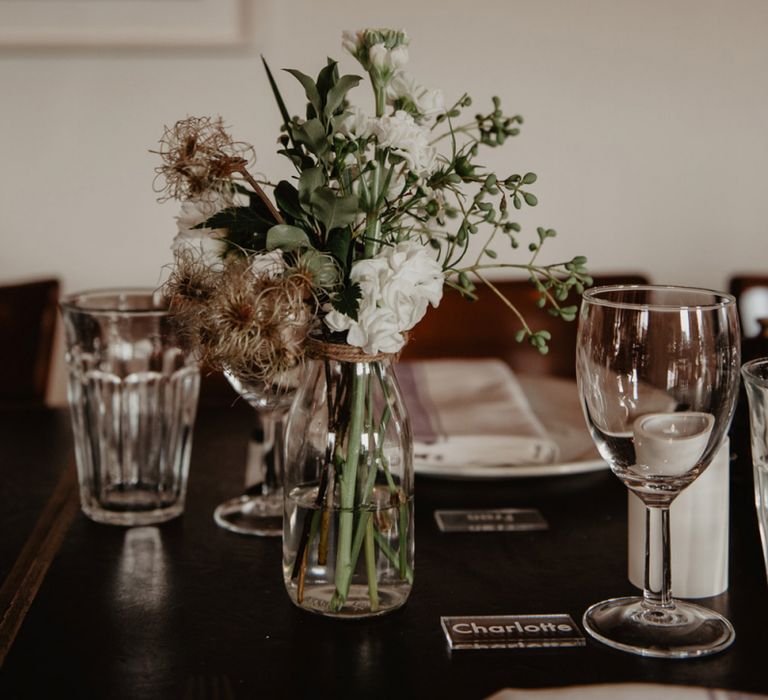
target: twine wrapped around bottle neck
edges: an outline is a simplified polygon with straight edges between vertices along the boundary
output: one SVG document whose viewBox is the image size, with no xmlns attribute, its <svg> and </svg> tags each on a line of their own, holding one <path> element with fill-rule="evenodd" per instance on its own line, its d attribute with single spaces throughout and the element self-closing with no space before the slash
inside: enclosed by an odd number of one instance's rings
<svg viewBox="0 0 768 700">
<path fill-rule="evenodd" d="M 385 353 L 367 354 L 361 348 L 343 343 L 337 343 L 327 342 L 314 337 L 306 337 L 305 354 L 308 359 L 329 360 L 344 362 L 360 362 L 367 363 L 387 360 L 396 361 L 401 353 Z M 405 334 L 407 343 L 408 335 Z"/>
</svg>

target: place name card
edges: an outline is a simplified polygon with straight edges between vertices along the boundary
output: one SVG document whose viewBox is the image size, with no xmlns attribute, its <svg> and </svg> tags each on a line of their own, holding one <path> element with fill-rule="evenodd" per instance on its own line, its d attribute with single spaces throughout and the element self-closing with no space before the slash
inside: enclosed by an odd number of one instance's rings
<svg viewBox="0 0 768 700">
<path fill-rule="evenodd" d="M 441 624 L 451 649 L 554 648 L 581 647 L 586 646 L 585 638 L 570 616 L 566 614 L 549 615 L 460 616 L 440 617 Z"/>
<path fill-rule="evenodd" d="M 439 528 L 443 532 L 485 532 L 548 530 L 548 523 L 537 509 L 482 509 L 480 510 L 435 510 L 435 519 Z"/>
</svg>

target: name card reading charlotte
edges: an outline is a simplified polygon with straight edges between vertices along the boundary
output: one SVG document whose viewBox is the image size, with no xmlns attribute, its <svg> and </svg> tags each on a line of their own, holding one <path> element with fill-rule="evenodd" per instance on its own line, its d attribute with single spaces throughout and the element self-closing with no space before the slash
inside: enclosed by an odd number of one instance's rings
<svg viewBox="0 0 768 700">
<path fill-rule="evenodd" d="M 565 614 L 550 615 L 461 616 L 441 617 L 441 624 L 451 649 L 541 648 L 585 646 L 585 639 L 571 617 Z"/>
</svg>

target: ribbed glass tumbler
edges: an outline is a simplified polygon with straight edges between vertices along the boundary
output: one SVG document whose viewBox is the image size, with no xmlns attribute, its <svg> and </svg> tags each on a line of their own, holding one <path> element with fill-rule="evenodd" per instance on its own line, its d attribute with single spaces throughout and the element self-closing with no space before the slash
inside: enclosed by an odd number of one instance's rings
<svg viewBox="0 0 768 700">
<path fill-rule="evenodd" d="M 151 289 L 109 289 L 69 295 L 61 303 L 66 335 L 68 386 L 82 509 L 89 518 L 102 523 L 129 526 L 160 523 L 180 515 L 184 508 L 193 430 L 200 382 L 197 363 L 184 349 L 165 299 Z"/>
</svg>

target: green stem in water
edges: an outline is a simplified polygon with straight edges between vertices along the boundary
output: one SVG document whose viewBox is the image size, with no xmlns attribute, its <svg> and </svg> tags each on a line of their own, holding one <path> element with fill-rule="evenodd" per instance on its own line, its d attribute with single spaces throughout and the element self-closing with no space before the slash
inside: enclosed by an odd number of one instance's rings
<svg viewBox="0 0 768 700">
<path fill-rule="evenodd" d="M 352 575 L 353 562 L 352 557 L 352 546 L 357 469 L 360 453 L 367 384 L 364 366 L 361 362 L 352 366 L 350 420 L 347 437 L 347 454 L 342 469 L 340 489 L 340 505 L 335 584 L 336 588 L 331 604 L 331 610 L 338 611 L 346 600 Z"/>
<path fill-rule="evenodd" d="M 381 551 L 393 565 L 399 567 L 400 562 L 397 554 L 390 548 L 383 535 L 375 529 L 374 531 L 374 538 Z M 410 567 L 406 566 L 404 578 L 409 584 L 413 584 L 413 572 Z"/>
<path fill-rule="evenodd" d="M 374 528 L 372 519 L 369 516 L 366 528 L 365 545 L 365 557 L 371 613 L 377 611 L 379 606 L 375 552 L 374 533 Z"/>
</svg>

